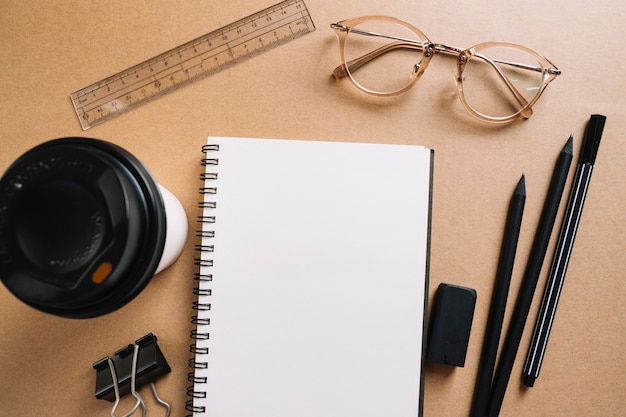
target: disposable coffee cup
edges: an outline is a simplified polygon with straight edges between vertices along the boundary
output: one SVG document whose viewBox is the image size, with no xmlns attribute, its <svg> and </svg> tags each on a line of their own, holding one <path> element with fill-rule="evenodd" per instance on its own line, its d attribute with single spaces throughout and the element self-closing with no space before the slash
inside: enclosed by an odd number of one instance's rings
<svg viewBox="0 0 626 417">
<path fill-rule="evenodd" d="M 68 318 L 89 318 L 103 315 L 119 309 L 137 296 L 146 286 L 154 275 L 171 265 L 179 256 L 186 241 L 188 226 L 186 214 L 179 200 L 169 191 L 155 182 L 151 174 L 139 160 L 121 147 L 101 140 L 84 138 L 61 138 L 44 143 L 23 154 L 9 167 L 0 179 L 0 278 L 8 290 L 25 303 L 44 312 Z"/>
</svg>

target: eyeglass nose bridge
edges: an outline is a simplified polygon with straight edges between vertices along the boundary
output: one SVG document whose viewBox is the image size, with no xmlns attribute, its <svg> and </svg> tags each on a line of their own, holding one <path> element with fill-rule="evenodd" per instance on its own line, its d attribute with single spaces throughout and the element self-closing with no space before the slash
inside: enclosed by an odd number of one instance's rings
<svg viewBox="0 0 626 417">
<path fill-rule="evenodd" d="M 435 53 L 435 45 L 431 43 L 427 43 L 423 49 L 422 59 L 414 65 L 413 70 L 413 76 L 417 79 L 421 77 L 425 71 L 429 64 L 431 59 Z"/>
<path fill-rule="evenodd" d="M 455 76 L 457 83 L 462 83 L 463 81 L 463 72 L 467 63 L 468 59 L 467 52 L 463 51 L 459 53 L 459 55 L 457 61 L 456 69 L 457 71 L 455 75 Z"/>
</svg>

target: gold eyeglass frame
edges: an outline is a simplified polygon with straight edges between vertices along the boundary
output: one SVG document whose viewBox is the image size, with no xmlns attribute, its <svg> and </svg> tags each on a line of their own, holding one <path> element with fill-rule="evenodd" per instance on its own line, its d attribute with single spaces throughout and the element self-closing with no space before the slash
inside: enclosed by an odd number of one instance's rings
<svg viewBox="0 0 626 417">
<path fill-rule="evenodd" d="M 369 95 L 381 97 L 396 96 L 412 88 L 425 71 L 433 55 L 438 52 L 457 56 L 457 71 L 455 75 L 459 99 L 469 113 L 482 121 L 500 123 L 510 122 L 520 117 L 527 119 L 533 114 L 532 107 L 537 101 L 549 83 L 562 73 L 558 68 L 542 55 L 527 47 L 513 43 L 494 41 L 481 43 L 466 49 L 440 44 L 432 43 L 424 33 L 411 24 L 390 16 L 373 15 L 339 21 L 329 26 L 336 31 L 339 42 L 339 46 L 342 64 L 334 69 L 333 76 L 337 79 L 348 77 L 354 86 L 361 91 Z M 495 70 L 520 105 L 520 109 L 512 115 L 506 116 L 491 116 L 478 112 L 470 106 L 465 97 L 463 90 L 463 72 L 467 63 L 473 56 L 482 60 Z M 358 83 L 353 77 L 351 73 L 367 63 L 386 53 L 399 48 L 404 48 L 422 51 L 423 55 L 421 64 L 417 67 L 417 72 L 407 85 L 396 91 L 386 93 L 369 90 Z M 542 83 L 532 100 L 527 101 L 500 69 L 497 64 L 503 64 L 526 70 L 542 72 Z M 395 41 L 372 51 L 362 56 L 346 62 L 345 51 L 345 41 L 349 33 L 386 38 Z M 402 38 L 384 34 L 359 30 L 353 27 L 369 20 L 380 20 L 395 23 L 412 31 L 421 38 L 423 42 Z M 541 66 L 533 66 L 520 63 L 492 59 L 479 52 L 490 47 L 506 47 L 524 52 L 534 57 Z"/>
</svg>

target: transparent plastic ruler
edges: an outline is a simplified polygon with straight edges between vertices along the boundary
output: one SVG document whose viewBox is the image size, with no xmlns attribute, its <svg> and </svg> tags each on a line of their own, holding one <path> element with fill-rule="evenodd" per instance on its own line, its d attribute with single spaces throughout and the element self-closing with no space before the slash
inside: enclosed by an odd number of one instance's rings
<svg viewBox="0 0 626 417">
<path fill-rule="evenodd" d="M 81 125 L 84 130 L 111 119 L 146 102 L 173 91 L 192 82 L 223 70 L 254 56 L 300 37 L 315 30 L 314 24 L 303 0 L 286 0 L 186 43 L 73 93 L 70 97 Z"/>
</svg>

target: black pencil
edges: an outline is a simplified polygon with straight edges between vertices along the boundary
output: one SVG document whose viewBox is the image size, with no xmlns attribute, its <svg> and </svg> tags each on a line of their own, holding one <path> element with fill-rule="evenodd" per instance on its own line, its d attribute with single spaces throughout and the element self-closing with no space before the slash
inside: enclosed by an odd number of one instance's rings
<svg viewBox="0 0 626 417">
<path fill-rule="evenodd" d="M 483 344 L 481 357 L 476 381 L 471 417 L 484 417 L 486 413 L 493 374 L 508 294 L 523 214 L 526 196 L 525 177 L 522 175 L 511 198 L 503 238 L 494 287 L 491 298 L 491 304 Z"/>
<path fill-rule="evenodd" d="M 572 137 L 570 136 L 558 157 L 546 197 L 519 292 L 493 380 L 487 412 L 487 416 L 492 417 L 498 416 L 500 411 L 515 359 L 519 346 L 545 256 L 569 170 L 573 155 Z"/>
</svg>

